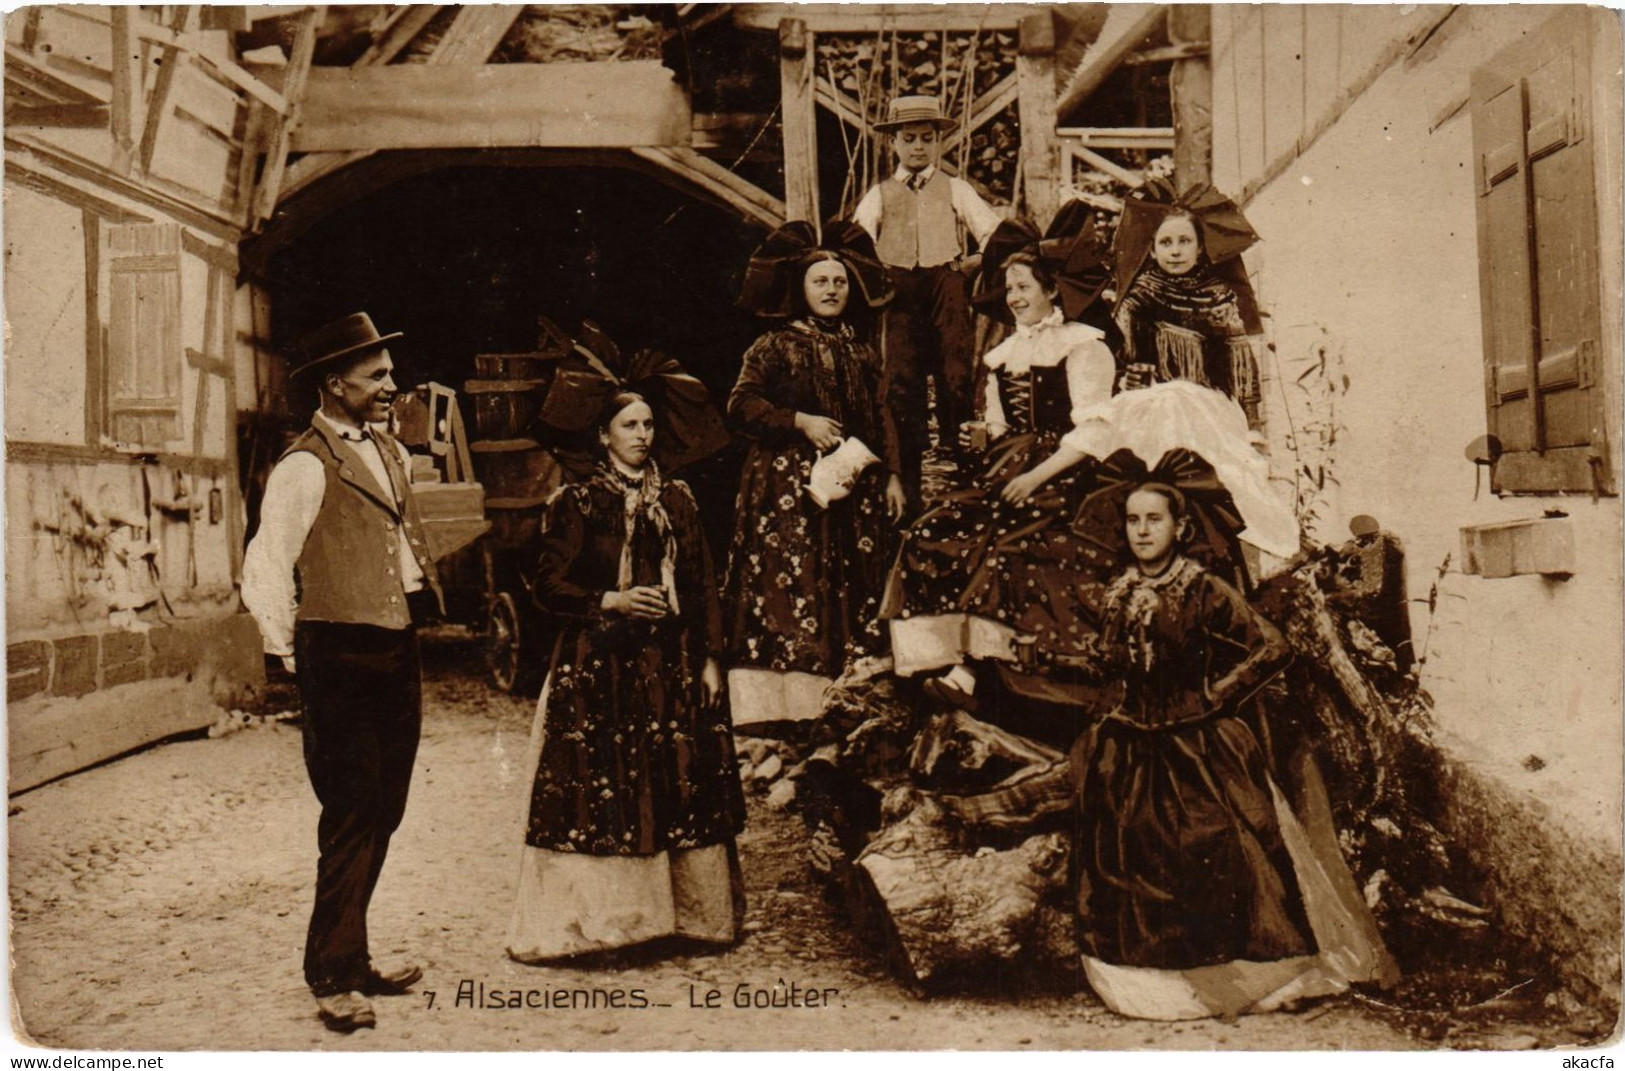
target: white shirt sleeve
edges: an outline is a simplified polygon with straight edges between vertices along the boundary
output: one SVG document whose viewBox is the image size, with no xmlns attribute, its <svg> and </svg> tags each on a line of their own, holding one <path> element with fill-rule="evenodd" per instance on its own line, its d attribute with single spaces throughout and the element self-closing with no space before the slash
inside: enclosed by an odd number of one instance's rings
<svg viewBox="0 0 1625 1071">
<path fill-rule="evenodd" d="M 854 210 L 852 219 L 875 240 L 879 241 L 879 232 L 882 215 L 882 197 L 878 183 L 867 191 Z"/>
<path fill-rule="evenodd" d="M 996 376 L 991 374 L 986 377 L 984 387 L 984 420 L 989 426 L 989 440 L 1001 438 L 1008 429 L 1008 422 L 1004 413 Z"/>
<path fill-rule="evenodd" d="M 268 479 L 261 507 L 259 527 L 244 556 L 241 598 L 261 630 L 265 653 L 281 656 L 292 655 L 295 618 L 297 607 L 294 568 L 325 496 L 326 477 L 321 460 L 311 454 L 302 452 L 289 455 L 277 464 Z"/>
<path fill-rule="evenodd" d="M 967 182 L 958 178 L 951 178 L 952 203 L 956 214 L 976 240 L 979 248 L 984 245 L 992 232 L 1002 220 L 1001 216 L 981 198 Z"/>
<path fill-rule="evenodd" d="M 1111 439 L 1111 406 L 1112 386 L 1116 372 L 1116 362 L 1109 348 L 1100 340 L 1093 339 L 1072 348 L 1065 357 L 1065 363 L 1073 428 L 1062 438 L 1062 443 L 1083 453 L 1103 459 L 1107 454 Z"/>
</svg>

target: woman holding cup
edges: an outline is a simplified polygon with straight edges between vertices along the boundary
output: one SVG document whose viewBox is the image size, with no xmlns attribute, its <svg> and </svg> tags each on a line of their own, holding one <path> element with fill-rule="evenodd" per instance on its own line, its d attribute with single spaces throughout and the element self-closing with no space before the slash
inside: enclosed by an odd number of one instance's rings
<svg viewBox="0 0 1625 1071">
<path fill-rule="evenodd" d="M 905 502 L 892 424 L 882 416 L 879 357 L 856 327 L 859 315 L 883 304 L 891 295 L 870 237 L 853 223 L 831 221 L 820 240 L 811 223 L 796 220 L 771 233 L 748 266 L 739 304 L 774 322 L 747 351 L 727 408 L 730 419 L 748 438 L 724 593 L 729 636 L 729 689 L 736 723 L 811 719 L 821 712 L 823 690 L 854 657 L 878 652 L 885 638 L 874 620 L 889 554 L 891 526 L 901 518 Z"/>
<path fill-rule="evenodd" d="M 510 957 L 536 964 L 676 936 L 720 947 L 736 941 L 744 903 L 734 839 L 743 824 L 744 808 L 718 656 L 722 645 L 720 613 L 697 501 L 683 482 L 667 477 L 653 459 L 656 416 L 650 399 L 619 384 L 607 391 L 596 425 L 602 456 L 588 480 L 560 488 L 546 506 L 533 592 L 538 607 L 555 620 L 559 631 L 533 728 L 530 790 L 518 893 L 508 935 Z"/>
</svg>

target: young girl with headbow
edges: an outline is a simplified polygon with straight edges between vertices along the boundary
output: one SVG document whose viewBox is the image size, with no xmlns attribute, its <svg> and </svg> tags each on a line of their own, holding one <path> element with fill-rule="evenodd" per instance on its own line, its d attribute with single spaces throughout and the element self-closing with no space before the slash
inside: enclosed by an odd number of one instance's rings
<svg viewBox="0 0 1625 1071">
<path fill-rule="evenodd" d="M 1202 564 L 1192 550 L 1233 545 L 1240 518 L 1210 466 L 1188 451 L 1174 451 L 1151 470 L 1127 451 L 1109 458 L 1100 497 L 1117 508 L 1134 562 L 1108 587 L 1096 649 L 1098 673 L 1122 682 L 1119 700 L 1076 742 L 1070 761 L 1075 797 L 1074 869 L 1083 964 L 1090 985 L 1110 1009 L 1133 1017 L 1172 1020 L 1273 1010 L 1303 998 L 1342 992 L 1353 981 L 1391 982 L 1396 971 L 1332 837 L 1313 837 L 1288 804 L 1272 768 L 1265 717 L 1253 700 L 1292 657 L 1285 640 L 1222 575 L 1237 565 L 1222 553 Z"/>
<path fill-rule="evenodd" d="M 1218 391 L 1239 403 L 1251 429 L 1260 428 L 1260 386 L 1256 340 L 1262 330 L 1256 303 L 1240 254 L 1259 238 L 1232 200 L 1202 184 L 1178 194 L 1167 180 L 1156 179 L 1126 201 L 1113 244 L 1118 300 L 1113 316 L 1124 340 L 1119 356 L 1127 389 L 1183 379 Z"/>
<path fill-rule="evenodd" d="M 1353 982 L 1391 983 L 1398 975 L 1325 820 L 1305 824 L 1287 802 L 1258 695 L 1291 659 L 1286 640 L 1246 600 L 1237 584 L 1239 511 L 1212 466 L 1187 449 L 1170 450 L 1154 468 L 1126 448 L 1108 456 L 1081 514 L 1115 518 L 1131 560 L 1103 592 L 1098 634 L 1089 642 L 1090 672 L 1111 688 L 1112 698 L 1089 712 L 1089 725 L 1063 759 L 1031 767 L 980 796 L 940 796 L 943 808 L 968 825 L 1014 831 L 1061 819 L 1071 827 L 1071 872 L 1083 972 L 1104 1005 L 1121 1015 L 1160 1020 L 1223 1017 L 1279 1009 L 1302 999 L 1342 992 Z"/>
</svg>

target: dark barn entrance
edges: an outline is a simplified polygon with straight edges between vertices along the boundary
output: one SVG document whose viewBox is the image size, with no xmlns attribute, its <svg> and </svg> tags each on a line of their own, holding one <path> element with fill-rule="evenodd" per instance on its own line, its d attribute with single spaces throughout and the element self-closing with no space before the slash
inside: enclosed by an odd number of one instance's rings
<svg viewBox="0 0 1625 1071">
<path fill-rule="evenodd" d="M 369 312 L 382 329 L 406 332 L 395 351 L 403 390 L 432 380 L 458 390 L 475 375 L 475 354 L 528 352 L 538 345 L 538 316 L 546 316 L 573 335 L 583 318 L 597 321 L 624 351 L 647 347 L 666 352 L 709 386 L 719 406 L 725 401 L 745 349 L 760 328 L 734 305 L 745 260 L 766 231 L 705 199 L 668 174 L 645 166 L 629 152 L 504 151 L 379 153 L 318 182 L 291 199 L 244 257 L 268 291 L 273 345 L 287 354 L 305 331 L 359 308 Z M 719 558 L 731 528 L 737 448 L 682 472 L 702 501 Z M 472 428 L 472 406 L 462 397 L 464 421 Z M 307 407 L 295 398 L 296 416 Z"/>
</svg>

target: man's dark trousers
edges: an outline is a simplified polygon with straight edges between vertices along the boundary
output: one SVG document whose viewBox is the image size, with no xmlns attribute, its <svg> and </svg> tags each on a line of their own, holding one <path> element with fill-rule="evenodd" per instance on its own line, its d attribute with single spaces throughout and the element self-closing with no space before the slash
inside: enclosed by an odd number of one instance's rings
<svg viewBox="0 0 1625 1071">
<path fill-rule="evenodd" d="M 366 914 L 392 835 L 402 820 L 421 730 L 421 683 L 419 643 L 415 627 L 391 629 L 368 625 L 306 621 L 296 625 L 295 652 L 303 712 L 303 749 L 307 770 L 322 809 L 318 825 L 319 854 L 315 901 L 306 942 L 304 967 L 306 982 L 317 997 L 363 988 L 370 969 Z"/>
<path fill-rule="evenodd" d="M 921 460 L 929 446 L 926 377 L 935 374 L 938 434 L 945 443 L 955 443 L 960 423 L 971 418 L 975 365 L 974 330 L 965 277 L 947 264 L 928 268 L 888 268 L 888 275 L 897 293 L 884 312 L 883 392 L 900 451 L 901 477 L 911 499 L 918 503 Z"/>
</svg>

